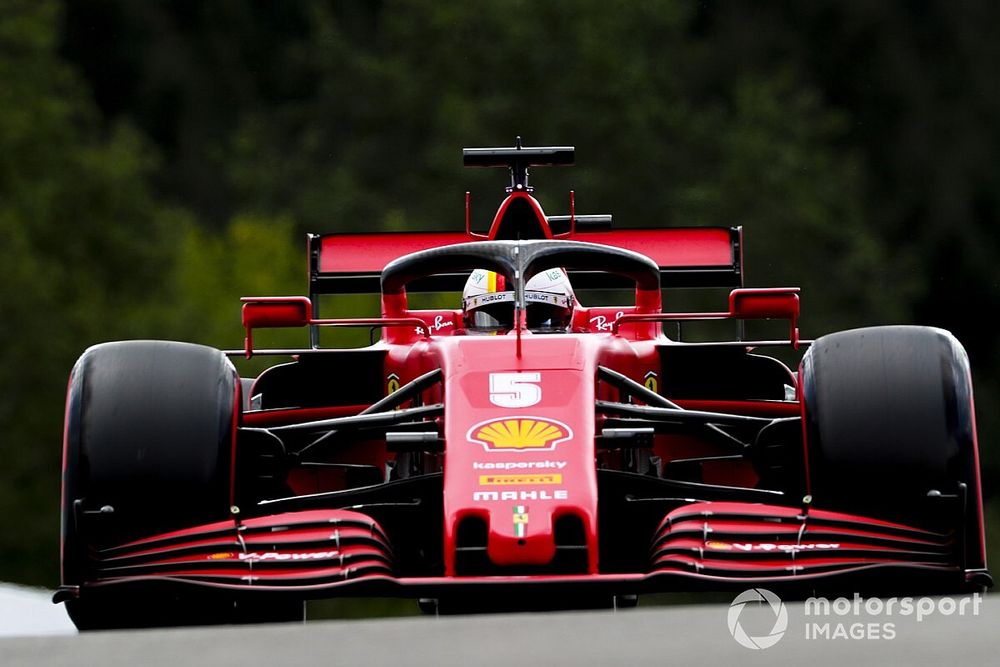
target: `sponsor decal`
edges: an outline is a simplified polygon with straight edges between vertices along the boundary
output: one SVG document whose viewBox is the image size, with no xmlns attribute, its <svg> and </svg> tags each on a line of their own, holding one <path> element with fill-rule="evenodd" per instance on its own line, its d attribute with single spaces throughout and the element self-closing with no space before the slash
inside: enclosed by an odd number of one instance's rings
<svg viewBox="0 0 1000 667">
<path fill-rule="evenodd" d="M 813 550 L 836 550 L 840 548 L 840 543 L 814 543 L 792 544 L 764 543 L 728 543 L 716 541 L 709 541 L 705 543 L 706 548 L 716 550 L 734 550 L 742 552 L 789 552 Z"/>
<path fill-rule="evenodd" d="M 428 333 L 435 333 L 447 328 L 454 328 L 454 322 L 445 320 L 444 316 L 440 315 L 435 317 L 435 321 L 427 326 Z M 424 327 L 418 326 L 414 328 L 414 332 L 419 335 L 424 334 Z"/>
<path fill-rule="evenodd" d="M 551 485 L 562 484 L 562 474 L 544 474 L 522 475 L 498 474 L 496 475 L 479 475 L 479 484 L 482 486 L 511 486 L 534 485 Z"/>
<path fill-rule="evenodd" d="M 525 303 L 540 303 L 553 305 L 560 307 L 569 308 L 572 303 L 572 299 L 565 295 L 555 294 L 546 292 L 530 291 L 525 291 Z"/>
<path fill-rule="evenodd" d="M 213 553 L 207 556 L 207 560 L 230 560 L 235 558 L 241 561 L 259 562 L 264 561 L 289 561 L 322 560 L 339 557 L 339 551 L 304 552 L 248 552 L 244 553 L 224 552 Z"/>
<path fill-rule="evenodd" d="M 289 553 L 275 552 L 266 552 L 260 553 L 256 552 L 244 553 L 239 554 L 239 561 L 251 561 L 255 562 L 268 561 L 291 561 L 314 560 L 322 560 L 339 557 L 339 552 L 335 550 L 331 551 L 309 552 L 293 552 Z"/>
<path fill-rule="evenodd" d="M 507 302 L 513 302 L 515 298 L 513 292 L 495 292 L 486 294 L 478 295 L 471 297 L 467 300 L 467 306 L 476 307 L 492 303 Z"/>
<path fill-rule="evenodd" d="M 618 311 L 612 320 L 603 315 L 590 318 L 590 329 L 596 331 L 612 331 L 614 323 L 623 315 L 623 311 Z"/>
<path fill-rule="evenodd" d="M 477 491 L 473 492 L 473 501 L 537 501 L 568 500 L 568 491 L 564 489 L 549 490 L 543 489 L 538 491 L 532 490 L 504 491 Z"/>
<path fill-rule="evenodd" d="M 654 392 L 658 392 L 658 380 L 657 373 L 653 371 L 649 371 L 644 377 L 644 386 L 648 389 Z"/>
<path fill-rule="evenodd" d="M 540 417 L 501 417 L 477 424 L 469 430 L 467 437 L 471 442 L 481 444 L 486 451 L 545 451 L 554 450 L 557 444 L 572 438 L 572 430 L 562 422 Z"/>
<path fill-rule="evenodd" d="M 565 461 L 552 461 L 544 460 L 542 461 L 519 461 L 497 462 L 473 462 L 472 467 L 475 470 L 523 470 L 527 469 L 538 470 L 562 470 L 569 464 Z"/>
<path fill-rule="evenodd" d="M 560 280 L 563 276 L 562 269 L 551 269 L 541 272 L 548 280 L 552 281 L 556 281 Z"/>
<path fill-rule="evenodd" d="M 515 537 L 522 538 L 526 536 L 527 525 L 529 520 L 529 517 L 527 513 L 526 506 L 522 505 L 515 505 L 513 508 L 513 515 L 514 533 Z"/>
<path fill-rule="evenodd" d="M 442 315 L 436 316 L 433 324 L 429 327 L 432 332 L 436 332 L 446 328 L 454 327 L 454 321 L 445 321 Z"/>
<path fill-rule="evenodd" d="M 732 550 L 732 545 L 723 542 L 713 541 L 708 541 L 705 543 L 705 547 L 710 549 L 717 550 Z"/>
<path fill-rule="evenodd" d="M 387 377 L 387 395 L 396 392 L 400 387 L 400 383 L 399 376 L 394 373 L 390 373 Z"/>
</svg>

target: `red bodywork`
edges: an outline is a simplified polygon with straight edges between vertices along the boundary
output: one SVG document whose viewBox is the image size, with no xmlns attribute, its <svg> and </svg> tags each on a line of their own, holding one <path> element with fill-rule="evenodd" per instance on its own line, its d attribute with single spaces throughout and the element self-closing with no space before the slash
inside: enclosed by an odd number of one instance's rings
<svg viewBox="0 0 1000 667">
<path fill-rule="evenodd" d="M 786 345 L 798 347 L 798 289 L 732 291 L 728 312 L 662 314 L 659 290 L 637 288 L 634 306 L 577 306 L 570 334 L 537 335 L 525 330 L 497 336 L 466 335 L 460 310 L 409 310 L 405 288 L 382 293 L 382 317 L 341 320 L 316 318 L 320 294 L 372 284 L 387 265 L 406 255 L 481 239 L 473 234 L 451 233 L 342 234 L 311 238 L 311 298 L 245 298 L 246 355 L 254 354 L 252 329 L 273 326 L 382 326 L 382 339 L 362 352 L 331 353 L 339 375 L 316 380 L 317 387 L 374 374 L 379 396 L 356 395 L 305 404 L 267 404 L 283 366 L 265 372 L 253 384 L 238 423 L 242 429 L 289 429 L 359 416 L 379 399 L 436 370 L 441 374 L 395 408 L 421 410 L 427 446 L 414 446 L 415 434 L 352 439 L 324 454 L 320 466 L 288 466 L 281 493 L 251 494 L 237 464 L 233 474 L 234 501 L 242 510 L 230 519 L 92 551 L 93 569 L 84 580 L 65 582 L 67 591 L 167 582 L 230 591 L 280 591 L 304 596 L 377 594 L 448 597 L 514 588 L 564 587 L 614 594 L 770 583 L 816 588 L 819 582 L 869 574 L 878 582 L 897 572 L 939 576 L 945 582 L 972 582 L 985 565 L 981 532 L 971 537 L 810 506 L 805 451 L 789 453 L 801 482 L 798 495 L 759 488 L 759 469 L 696 429 L 638 434 L 635 447 L 614 447 L 611 436 L 628 425 L 597 408 L 603 401 L 652 405 L 601 375 L 608 368 L 689 412 L 753 420 L 797 419 L 802 410 L 798 376 L 779 362 L 749 355 L 753 343 L 730 343 L 733 354 L 769 370 L 781 395 L 670 395 L 679 383 L 670 359 L 691 349 L 664 336 L 659 323 L 667 320 L 782 318 L 791 322 Z M 537 225 L 528 238 L 585 241 L 641 253 L 655 263 L 665 284 L 742 287 L 741 230 L 702 228 L 571 231 L 555 235 L 537 201 L 524 191 L 512 191 L 499 209 L 485 242 L 500 242 L 509 230 L 508 217 L 517 210 L 519 232 Z M 664 482 L 665 472 L 695 459 L 697 481 Z M 322 358 L 325 350 L 298 350 L 295 365 Z M 351 465 L 372 474 L 365 483 L 350 482 Z M 239 441 L 236 456 L 250 458 L 251 445 Z M 718 385 L 750 381 L 719 375 Z M 461 288 L 465 273 L 447 283 Z"/>
</svg>

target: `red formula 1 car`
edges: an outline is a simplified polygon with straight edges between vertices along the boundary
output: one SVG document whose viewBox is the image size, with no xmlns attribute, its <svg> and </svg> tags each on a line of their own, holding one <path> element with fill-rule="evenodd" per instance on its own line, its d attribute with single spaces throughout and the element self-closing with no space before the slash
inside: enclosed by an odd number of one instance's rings
<svg viewBox="0 0 1000 667">
<path fill-rule="evenodd" d="M 977 445 L 969 364 L 960 343 L 946 331 L 908 325 L 849 330 L 807 341 L 798 338 L 798 289 L 743 289 L 740 228 L 611 229 L 609 216 L 545 215 L 527 182 L 529 167 L 573 163 L 572 147 L 515 148 L 465 149 L 466 165 L 510 168 L 511 183 L 487 235 L 464 233 L 335 234 L 309 237 L 309 297 L 244 298 L 245 350 L 227 352 L 179 342 L 134 341 L 100 344 L 85 351 L 73 370 L 67 396 L 62 497 L 62 585 L 57 594 L 79 628 L 300 619 L 305 599 L 340 596 L 411 597 L 431 608 L 540 607 L 632 602 L 643 592 L 767 587 L 784 591 L 959 591 L 988 587 Z M 692 343 L 663 335 L 664 321 L 788 319 L 787 340 Z M 665 312 L 660 301 L 663 287 L 733 287 L 721 312 Z M 321 319 L 318 310 L 321 295 L 381 291 L 381 318 Z M 310 327 L 311 345 L 304 350 L 255 350 L 251 333 L 262 327 Z M 319 345 L 319 327 L 380 327 L 381 339 L 366 348 L 326 350 Z M 406 298 L 419 290 L 461 290 L 461 309 L 412 310 Z M 616 306 L 583 305 L 574 290 L 634 287 L 634 302 Z M 291 357 L 250 379 L 240 379 L 229 358 L 241 354 Z M 796 372 L 759 350 L 808 347 Z"/>
</svg>

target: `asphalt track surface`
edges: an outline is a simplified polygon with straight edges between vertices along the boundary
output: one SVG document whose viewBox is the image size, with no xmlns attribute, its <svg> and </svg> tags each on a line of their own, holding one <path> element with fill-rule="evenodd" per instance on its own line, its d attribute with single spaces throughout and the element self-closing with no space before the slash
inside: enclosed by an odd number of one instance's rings
<svg viewBox="0 0 1000 667">
<path fill-rule="evenodd" d="M 865 664 L 936 665 L 1000 665 L 1000 596 L 985 596 L 976 615 L 968 604 L 965 615 L 932 613 L 918 622 L 914 616 L 855 614 L 806 617 L 802 602 L 787 604 L 787 631 L 773 647 L 755 651 L 737 644 L 728 627 L 729 605 L 696 605 L 644 608 L 623 611 L 431 617 L 316 622 L 292 626 L 259 626 L 92 633 L 70 636 L 0 638 L 0 666 L 30 665 L 176 666 L 181 665 L 371 665 L 499 666 L 548 665 L 796 665 L 850 667 Z M 737 620 L 750 636 L 769 633 L 777 617 L 768 606 L 747 606 Z M 830 623 L 829 637 L 806 638 L 810 622 Z M 848 636 L 834 637 L 838 623 Z M 849 633 L 869 635 L 850 638 Z"/>
</svg>

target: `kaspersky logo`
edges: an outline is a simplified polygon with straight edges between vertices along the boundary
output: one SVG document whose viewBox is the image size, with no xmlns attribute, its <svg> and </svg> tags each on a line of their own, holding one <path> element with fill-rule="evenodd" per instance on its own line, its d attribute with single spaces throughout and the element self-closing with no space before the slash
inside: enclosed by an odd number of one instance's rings
<svg viewBox="0 0 1000 667">
<path fill-rule="evenodd" d="M 540 417 L 503 417 L 482 422 L 472 427 L 467 436 L 471 442 L 482 444 L 486 451 L 549 451 L 555 449 L 556 445 L 572 437 L 572 430 L 566 425 L 557 421 Z"/>
</svg>

